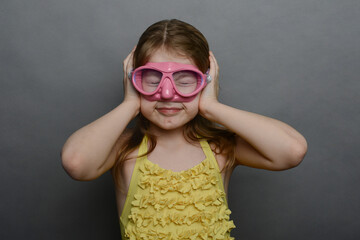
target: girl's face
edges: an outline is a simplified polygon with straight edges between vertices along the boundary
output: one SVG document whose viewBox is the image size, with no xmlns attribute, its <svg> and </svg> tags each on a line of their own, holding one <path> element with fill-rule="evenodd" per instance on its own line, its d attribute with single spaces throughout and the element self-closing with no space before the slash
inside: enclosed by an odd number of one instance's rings
<svg viewBox="0 0 360 240">
<path fill-rule="evenodd" d="M 172 130 L 177 129 L 182 127 L 196 116 L 198 112 L 198 107 L 199 103 L 200 93 L 195 97 L 195 99 L 189 102 L 180 102 L 158 101 L 147 101 L 141 94 L 141 102 L 140 109 L 143 116 L 149 120 L 152 124 L 161 129 L 168 130 Z M 195 65 L 193 61 L 185 56 L 176 54 L 176 53 L 167 51 L 163 48 L 160 48 L 153 53 L 150 58 L 148 62 L 178 62 L 178 63 Z"/>
</svg>

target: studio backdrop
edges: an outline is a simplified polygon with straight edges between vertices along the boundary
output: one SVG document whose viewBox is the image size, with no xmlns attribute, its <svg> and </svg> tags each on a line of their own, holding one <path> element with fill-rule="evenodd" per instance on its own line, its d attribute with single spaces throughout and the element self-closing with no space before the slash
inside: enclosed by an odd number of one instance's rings
<svg viewBox="0 0 360 240">
<path fill-rule="evenodd" d="M 0 215 L 0 239 L 53 239 L 57 240 L 102 239 L 121 239 L 111 175 L 108 173 L 91 182 L 79 182 L 71 179 L 62 168 L 60 154 L 63 144 L 73 132 L 115 108 L 123 99 L 122 78 L 122 62 L 134 46 L 143 31 L 154 22 L 164 19 L 176 18 L 192 24 L 206 36 L 220 66 L 220 101 L 234 107 L 278 119 L 292 126 L 304 135 L 308 142 L 308 152 L 301 165 L 288 171 L 274 172 L 237 166 L 232 176 L 229 189 L 229 204 L 236 227 L 231 233 L 236 239 L 263 240 L 317 240 L 360 239 L 360 148 L 360 101 L 359 97 L 360 85 L 360 2 L 356 0 L 230 0 L 222 1 L 208 0 L 186 1 L 164 0 L 153 1 L 145 0 L 124 1 L 120 0 L 2 0 L 0 4 L 0 154 L 0 182 L 1 186 Z"/>
</svg>

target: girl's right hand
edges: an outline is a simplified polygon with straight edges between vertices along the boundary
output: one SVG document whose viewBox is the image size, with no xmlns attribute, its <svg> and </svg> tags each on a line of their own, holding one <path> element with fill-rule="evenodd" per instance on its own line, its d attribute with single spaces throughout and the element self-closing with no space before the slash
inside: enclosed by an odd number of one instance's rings
<svg viewBox="0 0 360 240">
<path fill-rule="evenodd" d="M 123 83 L 124 95 L 124 103 L 125 101 L 127 102 L 129 101 L 137 103 L 138 108 L 140 108 L 140 97 L 138 92 L 136 91 L 131 82 L 131 80 L 128 75 L 133 69 L 133 55 L 136 48 L 136 45 L 125 59 L 123 62 L 124 79 Z"/>
</svg>

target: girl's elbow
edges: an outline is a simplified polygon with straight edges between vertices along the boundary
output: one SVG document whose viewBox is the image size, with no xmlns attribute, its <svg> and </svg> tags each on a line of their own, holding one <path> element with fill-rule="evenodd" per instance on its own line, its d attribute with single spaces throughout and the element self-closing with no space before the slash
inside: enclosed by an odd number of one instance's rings
<svg viewBox="0 0 360 240">
<path fill-rule="evenodd" d="M 301 163 L 305 156 L 307 151 L 307 146 L 306 141 L 302 143 L 291 144 L 293 145 L 289 147 L 286 156 L 284 156 L 282 160 L 274 161 L 274 162 L 272 170 L 279 171 L 290 169 L 296 167 Z"/>
<path fill-rule="evenodd" d="M 298 142 L 294 144 L 293 145 L 291 148 L 291 155 L 289 158 L 288 165 L 289 163 L 289 168 L 292 168 L 297 166 L 301 163 L 305 156 L 307 152 L 307 143 L 305 139 L 304 139 L 300 142 Z"/>
<path fill-rule="evenodd" d="M 94 179 L 94 177 L 89 176 L 89 172 L 85 169 L 85 163 L 84 159 L 80 156 L 78 156 L 75 154 L 69 155 L 71 154 L 61 153 L 62 165 L 63 167 L 66 172 L 69 176 L 75 180 L 82 181 L 86 181 Z"/>
</svg>

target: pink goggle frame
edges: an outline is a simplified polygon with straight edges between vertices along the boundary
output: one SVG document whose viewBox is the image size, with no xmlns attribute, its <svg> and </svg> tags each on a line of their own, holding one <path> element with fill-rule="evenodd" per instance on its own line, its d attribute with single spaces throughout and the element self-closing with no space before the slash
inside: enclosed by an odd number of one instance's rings
<svg viewBox="0 0 360 240">
<path fill-rule="evenodd" d="M 133 70 L 130 74 L 133 85 L 138 92 L 142 94 L 144 98 L 150 101 L 163 101 L 186 102 L 192 101 L 201 90 L 205 87 L 207 83 L 211 81 L 211 78 L 209 74 L 209 69 L 204 75 L 197 67 L 193 65 L 177 63 L 178 62 L 149 62 L 144 65 Z"/>
</svg>

